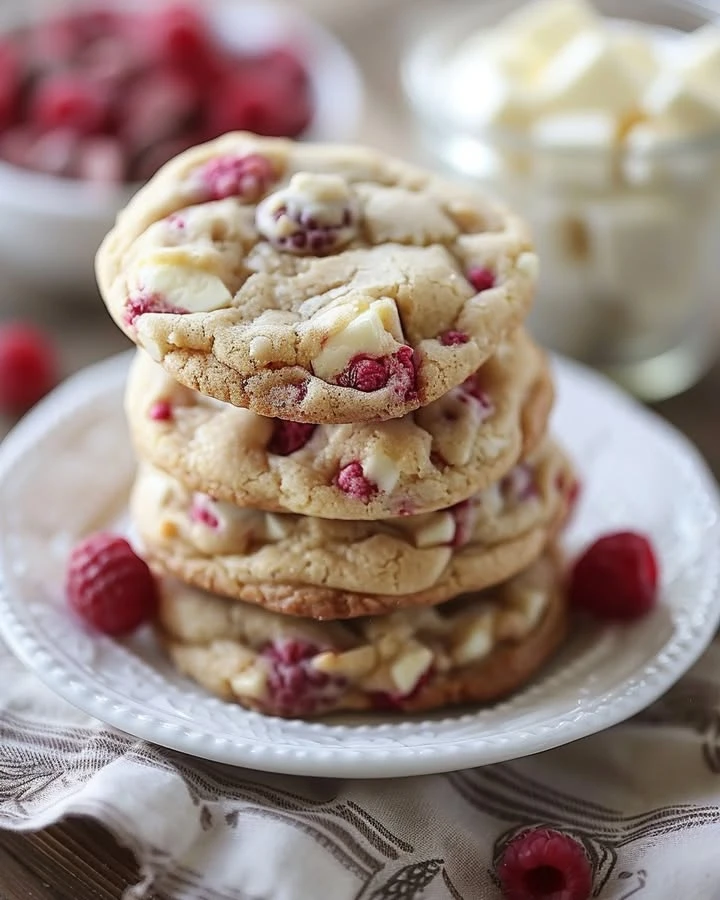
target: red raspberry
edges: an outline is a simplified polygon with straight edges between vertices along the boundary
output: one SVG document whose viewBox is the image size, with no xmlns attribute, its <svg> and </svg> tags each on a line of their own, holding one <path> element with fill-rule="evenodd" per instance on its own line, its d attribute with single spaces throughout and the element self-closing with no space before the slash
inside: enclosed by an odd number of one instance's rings
<svg viewBox="0 0 720 900">
<path fill-rule="evenodd" d="M 468 270 L 466 274 L 467 279 L 476 291 L 480 293 L 493 287 L 495 283 L 495 275 L 490 269 L 480 266 L 471 266 Z"/>
<path fill-rule="evenodd" d="M 389 376 L 387 358 L 373 358 L 366 355 L 357 355 L 351 359 L 344 371 L 337 378 L 337 384 L 342 386 L 356 389 L 365 392 L 370 392 L 381 389 L 387 384 Z"/>
<path fill-rule="evenodd" d="M 25 412 L 40 399 L 56 384 L 58 377 L 57 362 L 54 347 L 43 333 L 28 325 L 12 324 L 0 328 L 0 411 L 13 414 Z"/>
<path fill-rule="evenodd" d="M 15 121 L 19 103 L 22 78 L 22 69 L 16 47 L 7 42 L 2 42 L 0 46 L 0 127 L 4 129 Z"/>
<path fill-rule="evenodd" d="M 138 318 L 143 314 L 150 313 L 185 314 L 189 311 L 175 306 L 168 303 L 161 297 L 155 294 L 148 295 L 144 294 L 139 294 L 129 298 L 126 304 L 124 319 L 126 325 L 133 326 Z"/>
<path fill-rule="evenodd" d="M 323 650 L 319 647 L 301 639 L 283 638 L 269 643 L 260 654 L 270 665 L 267 685 L 272 704 L 273 710 L 282 714 L 296 716 L 310 714 L 332 705 L 333 701 L 340 695 L 345 685 L 344 679 L 317 671 L 308 663 Z"/>
<path fill-rule="evenodd" d="M 408 346 L 403 346 L 389 358 L 389 380 L 395 392 L 408 402 L 417 399 L 417 373 L 415 367 L 414 350 Z"/>
<path fill-rule="evenodd" d="M 150 409 L 148 414 L 150 419 L 156 421 L 167 421 L 173 419 L 173 413 L 171 403 L 165 400 L 161 400 L 153 404 Z"/>
<path fill-rule="evenodd" d="M 582 845 L 572 837 L 556 830 L 536 828 L 524 832 L 511 840 L 505 848 L 496 868 L 505 900 L 590 900 L 593 883 L 592 865 Z"/>
<path fill-rule="evenodd" d="M 455 330 L 448 330 L 440 335 L 439 338 L 440 343 L 444 346 L 455 346 L 464 344 L 469 341 L 469 335 L 463 332 Z"/>
<path fill-rule="evenodd" d="M 199 176 L 210 200 L 219 200 L 235 196 L 251 202 L 258 200 L 268 189 L 276 177 L 273 167 L 269 160 L 258 154 L 250 154 L 246 156 L 223 156 L 211 160 L 200 169 Z"/>
<path fill-rule="evenodd" d="M 310 439 L 316 427 L 314 424 L 294 422 L 280 419 L 275 419 L 272 436 L 268 444 L 268 451 L 276 455 L 287 456 L 304 447 Z"/>
<path fill-rule="evenodd" d="M 190 68 L 196 76 L 203 79 L 211 75 L 216 68 L 213 64 L 216 54 L 212 37 L 206 18 L 196 4 L 177 2 L 166 4 L 158 12 L 138 18 L 138 25 L 142 27 L 152 62 L 178 67 L 186 72 Z"/>
<path fill-rule="evenodd" d="M 194 494 L 191 506 L 189 516 L 192 521 L 202 524 L 212 529 L 217 529 L 220 523 L 218 518 L 211 508 L 212 498 L 205 494 L 198 493 Z"/>
<path fill-rule="evenodd" d="M 341 468 L 336 479 L 336 483 L 340 490 L 352 497 L 361 501 L 367 503 L 377 494 L 378 488 L 376 484 L 370 480 L 364 475 L 361 463 L 358 461 L 354 461 Z"/>
<path fill-rule="evenodd" d="M 576 562 L 571 575 L 569 596 L 572 604 L 602 618 L 628 620 L 641 617 L 653 608 L 657 600 L 658 566 L 652 546 L 645 536 L 631 532 L 619 532 L 603 536 L 591 545 Z"/>
<path fill-rule="evenodd" d="M 58 74 L 41 81 L 30 101 L 30 118 L 40 130 L 44 132 L 59 129 L 69 129 L 79 134 L 92 134 L 100 130 L 105 123 L 107 111 L 105 99 L 97 87 L 86 79 L 72 74 Z"/>
<path fill-rule="evenodd" d="M 297 88 L 306 87 L 308 80 L 308 75 L 305 66 L 292 49 L 288 47 L 277 47 L 264 53 L 255 60 L 256 66 L 271 72 L 277 77 Z"/>
<path fill-rule="evenodd" d="M 455 521 L 455 532 L 450 545 L 457 548 L 464 546 L 470 542 L 474 528 L 476 516 L 476 510 L 474 505 L 471 500 L 465 500 L 448 509 Z"/>
<path fill-rule="evenodd" d="M 136 554 L 125 538 L 109 533 L 96 533 L 77 544 L 71 552 L 66 573 L 66 596 L 70 607 L 94 628 L 106 634 L 117 635 L 129 633 L 153 616 L 157 605 L 157 593 L 156 584 L 147 563 Z"/>
<path fill-rule="evenodd" d="M 227 74 L 221 82 L 213 100 L 209 115 L 209 130 L 213 136 L 236 130 L 248 130 L 260 135 L 297 137 L 307 126 L 310 118 L 310 108 L 304 92 L 299 92 L 285 80 L 259 70 L 248 72 L 245 66 Z"/>
<path fill-rule="evenodd" d="M 156 146 L 159 142 L 174 138 L 181 134 L 197 112 L 200 98 L 199 91 L 187 76 L 171 71 L 159 71 L 142 78 L 125 96 L 120 114 L 120 136 L 129 150 L 137 151 Z"/>
</svg>

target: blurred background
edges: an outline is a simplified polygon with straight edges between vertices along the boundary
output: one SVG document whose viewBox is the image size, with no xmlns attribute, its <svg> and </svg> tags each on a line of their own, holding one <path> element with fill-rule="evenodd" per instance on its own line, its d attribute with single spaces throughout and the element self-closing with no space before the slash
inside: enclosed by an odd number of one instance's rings
<svg viewBox="0 0 720 900">
<path fill-rule="evenodd" d="M 364 142 L 489 188 L 513 204 L 531 223 L 541 255 L 541 285 L 530 327 L 545 345 L 605 371 L 644 400 L 656 401 L 682 394 L 714 367 L 718 348 L 718 277 L 720 273 L 720 35 L 712 5 L 691 0 L 553 0 L 295 0 L 282 6 L 260 0 L 209 0 L 203 3 L 127 2 L 64 3 L 0 0 L 0 320 L 31 322 L 48 332 L 63 375 L 127 345 L 107 319 L 95 289 L 92 262 L 96 247 L 130 194 L 166 160 L 192 144 L 236 128 L 299 138 Z"/>
</svg>

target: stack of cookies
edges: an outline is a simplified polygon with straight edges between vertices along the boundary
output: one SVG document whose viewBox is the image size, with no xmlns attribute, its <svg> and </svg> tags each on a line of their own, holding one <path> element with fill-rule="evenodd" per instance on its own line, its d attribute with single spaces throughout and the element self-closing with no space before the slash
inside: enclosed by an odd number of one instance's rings
<svg viewBox="0 0 720 900">
<path fill-rule="evenodd" d="M 522 328 L 535 288 L 538 262 L 522 222 L 482 194 L 363 148 L 301 144 L 238 133 L 188 151 L 167 165 L 128 205 L 98 253 L 97 272 L 104 299 L 115 321 L 138 346 L 127 387 L 126 410 L 139 465 L 131 510 L 144 553 L 162 584 L 156 633 L 179 669 L 221 696 L 255 710 L 290 717 L 360 709 L 418 710 L 501 697 L 524 683 L 559 646 L 567 626 L 555 540 L 577 491 L 571 465 L 546 432 L 554 394 L 547 359 Z"/>
</svg>

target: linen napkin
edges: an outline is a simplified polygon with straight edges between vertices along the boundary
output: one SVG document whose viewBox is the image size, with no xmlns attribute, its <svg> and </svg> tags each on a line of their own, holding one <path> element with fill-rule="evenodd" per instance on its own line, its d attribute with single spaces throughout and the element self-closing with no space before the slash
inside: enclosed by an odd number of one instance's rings
<svg viewBox="0 0 720 900">
<path fill-rule="evenodd" d="M 720 642 L 716 642 L 689 674 L 660 701 L 630 722 L 574 744 L 521 760 L 444 775 L 382 781 L 331 780 L 270 775 L 199 760 L 152 745 L 107 727 L 63 702 L 31 675 L 0 644 L 0 828 L 40 829 L 71 815 L 86 815 L 103 824 L 135 852 L 141 867 L 142 882 L 128 887 L 125 900 L 139 900 L 153 894 L 177 900 L 494 900 L 501 896 L 492 874 L 493 862 L 511 837 L 529 826 L 543 825 L 562 828 L 584 843 L 595 867 L 594 896 L 606 900 L 659 900 L 690 897 L 694 900 L 720 900 Z"/>
</svg>

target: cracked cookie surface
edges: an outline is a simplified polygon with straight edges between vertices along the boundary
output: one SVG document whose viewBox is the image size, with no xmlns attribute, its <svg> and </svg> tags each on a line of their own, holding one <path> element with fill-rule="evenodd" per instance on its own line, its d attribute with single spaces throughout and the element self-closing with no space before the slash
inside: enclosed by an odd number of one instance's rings
<svg viewBox="0 0 720 900">
<path fill-rule="evenodd" d="M 162 368 L 139 351 L 130 371 L 125 406 L 137 455 L 196 489 L 237 505 L 300 513 L 327 518 L 365 520 L 420 513 L 451 506 L 502 477 L 521 457 L 531 453 L 543 437 L 553 400 L 553 385 L 545 356 L 523 331 L 517 331 L 473 376 L 428 406 L 390 422 L 316 426 L 263 417 L 246 410 L 212 400 L 175 382 Z"/>
<path fill-rule="evenodd" d="M 467 591 L 482 589 L 509 578 L 537 558 L 564 521 L 577 486 L 570 464 L 555 445 L 548 443 L 495 484 L 454 507 L 433 513 L 374 522 L 331 521 L 306 516 L 270 513 L 235 506 L 186 489 L 177 480 L 147 466 L 140 469 L 130 504 L 135 526 L 145 546 L 145 554 L 155 568 L 205 589 L 288 615 L 330 619 L 382 614 L 396 609 L 438 604 Z"/>
<path fill-rule="evenodd" d="M 422 711 L 460 703 L 493 701 L 521 687 L 557 649 L 566 634 L 566 614 L 559 556 L 552 550 L 522 573 L 493 589 L 459 598 L 441 606 L 340 622 L 323 623 L 285 617 L 245 604 L 236 604 L 169 579 L 163 579 L 156 632 L 177 667 L 214 694 L 262 713 L 297 718 L 348 710 Z"/>
<path fill-rule="evenodd" d="M 306 144 L 237 133 L 189 150 L 165 166 L 128 204 L 97 254 L 96 267 L 101 293 L 115 322 L 178 381 L 207 395 L 265 415 L 313 424 L 394 419 L 426 405 L 466 381 L 528 313 L 537 280 L 537 259 L 522 221 L 482 194 L 363 147 Z"/>
</svg>

